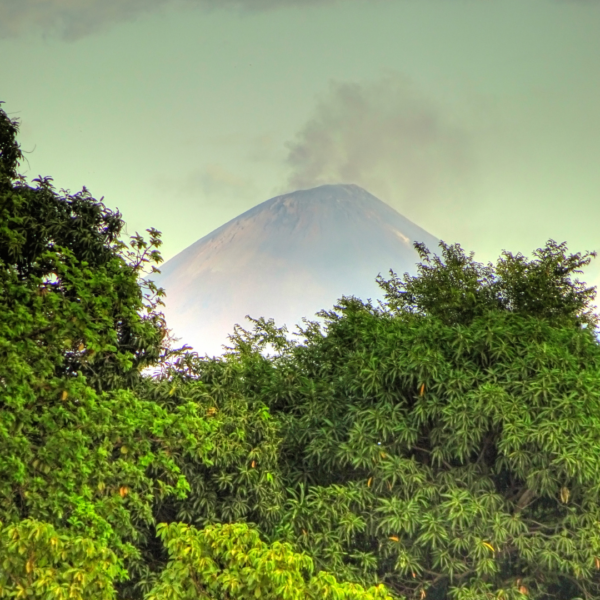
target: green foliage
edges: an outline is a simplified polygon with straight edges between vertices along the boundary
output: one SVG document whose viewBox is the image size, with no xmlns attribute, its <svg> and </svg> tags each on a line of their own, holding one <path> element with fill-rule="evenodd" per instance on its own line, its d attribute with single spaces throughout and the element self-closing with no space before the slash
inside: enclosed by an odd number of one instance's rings
<svg viewBox="0 0 600 600">
<path fill-rule="evenodd" d="M 530 262 L 506 253 L 495 268 L 478 266 L 457 247 L 441 245 L 443 256 L 421 266 L 420 277 L 381 281 L 388 297 L 380 309 L 347 297 L 333 311 L 322 313 L 326 324 L 307 323 L 302 344 L 290 344 L 273 362 L 273 371 L 264 381 L 264 395 L 283 428 L 283 472 L 289 491 L 286 509 L 275 537 L 295 543 L 314 558 L 316 565 L 344 579 L 371 584 L 383 580 L 395 594 L 430 598 L 513 597 L 552 598 L 596 597 L 600 596 L 600 350 L 590 324 L 595 322 L 589 304 L 594 292 L 569 278 L 590 256 L 564 256 L 564 246 L 551 242 Z M 265 323 L 257 322 L 255 352 L 266 338 L 281 339 L 281 334 Z M 519 277 L 531 277 L 541 289 L 532 298 L 521 292 Z M 545 305 L 536 304 L 536 298 L 547 298 Z"/>
<path fill-rule="evenodd" d="M 0 187 L 11 186 L 11 181 L 17 178 L 17 168 L 20 160 L 22 160 L 23 156 L 16 138 L 18 131 L 18 122 L 9 118 L 2 108 L 0 101 Z"/>
<path fill-rule="evenodd" d="M 279 464 L 281 437 L 279 423 L 272 418 L 263 398 L 248 379 L 244 379 L 246 364 L 234 355 L 228 360 L 207 361 L 188 354 L 178 359 L 153 381 L 146 380 L 143 395 L 173 409 L 182 404 L 194 403 L 208 423 L 218 424 L 218 437 L 205 457 L 180 457 L 181 472 L 186 477 L 190 490 L 185 500 L 166 500 L 155 510 L 158 521 L 184 521 L 200 527 L 216 522 L 248 521 L 274 524 L 278 519 L 285 499 Z M 269 362 L 258 354 L 252 357 L 256 377 L 265 367 L 270 368 Z"/>
<path fill-rule="evenodd" d="M 590 305 L 594 290 L 570 279 L 591 256 L 566 256 L 565 247 L 551 241 L 529 261 L 505 253 L 495 267 L 478 265 L 457 246 L 442 246 L 442 256 L 421 265 L 420 277 L 379 279 L 388 297 L 380 309 L 348 297 L 334 311 L 324 312 L 325 326 L 307 322 L 301 343 L 293 343 L 272 323 L 259 318 L 252 333 L 237 327 L 230 352 L 218 361 L 199 361 L 193 375 L 218 407 L 230 395 L 266 403 L 281 432 L 281 476 L 288 496 L 275 524 L 256 511 L 248 515 L 271 540 L 285 541 L 314 558 L 316 568 L 368 586 L 383 582 L 398 596 L 440 598 L 592 597 L 599 592 L 600 538 L 598 502 L 600 453 L 600 353 L 591 326 L 597 321 Z M 519 276 L 542 280 L 532 301 L 520 292 Z M 472 295 L 466 309 L 458 299 L 466 286 Z M 541 306 L 533 301 L 546 295 L 547 303 Z"/>
<path fill-rule="evenodd" d="M 121 217 L 86 192 L 57 192 L 48 177 L 29 184 L 18 174 L 17 124 L 0 109 L 0 597 L 132 599 L 220 598 L 443 599 L 563 600 L 600 597 L 600 346 L 594 334 L 598 319 L 591 304 L 595 291 L 573 277 L 595 254 L 568 254 L 566 246 L 551 240 L 530 259 L 504 252 L 496 264 L 480 265 L 459 246 L 442 244 L 440 257 L 416 243 L 421 259 L 418 276 L 378 278 L 386 299 L 377 307 L 350 297 L 322 314 L 323 324 L 306 321 L 297 342 L 263 318 L 255 320 L 253 332 L 236 327 L 230 349 L 219 359 L 202 359 L 184 350 L 173 351 L 160 309 L 162 292 L 148 278 L 160 262 L 160 233 L 150 228 L 148 242 L 138 235 L 123 243 Z M 155 377 L 143 374 L 147 366 L 157 370 Z"/>
<path fill-rule="evenodd" d="M 9 142 L 18 127 L 0 110 L 0 142 L 3 179 L 0 196 L 0 519 L 8 527 L 34 520 L 68 538 L 65 547 L 73 547 L 81 537 L 94 548 L 114 552 L 119 568 L 128 565 L 130 575 L 147 570 L 141 550 L 154 522 L 153 506 L 164 497 L 185 495 L 188 485 L 173 455 L 190 454 L 200 463 L 212 448 L 217 423 L 205 419 L 194 402 L 184 402 L 172 409 L 134 391 L 143 379 L 140 370 L 156 361 L 164 352 L 165 326 L 158 309 L 161 292 L 149 283 L 139 282 L 145 271 L 160 261 L 158 232 L 150 229 L 150 243 L 135 235 L 127 246 L 118 237 L 123 225 L 120 215 L 108 210 L 85 190 L 78 194 L 56 193 L 48 179 L 38 179 L 32 187 L 19 178 L 10 180 L 16 171 L 14 145 Z M 35 560 L 44 561 L 45 551 L 41 547 Z"/>
<path fill-rule="evenodd" d="M 0 525 L 0 598 L 32 598 L 62 600 L 72 599 L 81 600 L 92 598 L 107 600 L 115 598 L 114 581 L 125 576 L 125 572 L 119 567 L 116 555 L 103 545 L 90 539 L 59 534 L 50 524 L 27 519 L 15 525 L 5 526 Z"/>
<path fill-rule="evenodd" d="M 581 267 L 588 265 L 596 253 L 566 255 L 566 243 L 558 244 L 551 239 L 545 247 L 534 252 L 534 259 L 529 261 L 521 254 L 514 255 L 505 251 L 496 265 L 484 265 L 473 260 L 473 253 L 467 256 L 459 245 L 440 244 L 441 256 L 434 255 L 421 243 L 414 244 L 421 260 L 418 266 L 418 276 L 405 275 L 401 279 L 392 271 L 389 281 L 379 275 L 378 282 L 384 291 L 387 307 L 398 312 L 411 312 L 433 316 L 448 324 L 466 324 L 492 310 L 508 311 L 525 316 L 537 317 L 552 321 L 573 322 L 594 326 L 599 320 L 589 305 L 595 296 L 595 288 L 587 288 L 584 283 L 572 279 L 572 273 L 581 273 Z"/>
<path fill-rule="evenodd" d="M 4 352 L 11 352 L 11 361 L 26 362 L 31 372 L 47 375 L 58 367 L 62 376 L 84 375 L 95 388 L 100 389 L 129 385 L 138 378 L 140 369 L 154 363 L 159 357 L 165 332 L 162 315 L 155 310 L 160 302 L 156 288 L 150 284 L 146 294 L 137 281 L 145 266 L 160 262 L 160 233 L 150 229 L 150 243 L 135 235 L 129 248 L 118 239 L 123 223 L 119 214 L 111 212 L 85 190 L 75 195 L 55 193 L 49 178 L 35 180 L 35 188 L 20 181 L 0 195 L 0 267 L 2 271 L 2 329 Z"/>
<path fill-rule="evenodd" d="M 169 563 L 162 573 L 160 581 L 148 596 L 146 600 L 179 600 L 203 598 L 234 598 L 242 600 L 260 599 L 271 600 L 392 600 L 381 585 L 367 590 L 356 584 L 338 583 L 334 577 L 322 571 L 315 575 L 312 560 L 307 555 L 294 553 L 291 544 L 276 542 L 269 546 L 261 541 L 257 532 L 243 524 L 209 526 L 203 532 L 179 523 L 159 528 L 159 534 L 164 540 L 169 553 Z"/>
</svg>

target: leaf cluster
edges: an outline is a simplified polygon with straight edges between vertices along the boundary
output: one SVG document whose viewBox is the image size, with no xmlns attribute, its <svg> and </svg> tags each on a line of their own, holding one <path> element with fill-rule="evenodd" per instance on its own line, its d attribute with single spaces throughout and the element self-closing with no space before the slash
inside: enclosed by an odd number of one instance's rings
<svg viewBox="0 0 600 600">
<path fill-rule="evenodd" d="M 261 541 L 258 532 L 244 524 L 210 526 L 201 531 L 181 524 L 160 527 L 159 534 L 164 540 L 171 560 L 161 574 L 160 581 L 147 597 L 147 600 L 178 600 L 202 598 L 237 598 L 241 600 L 253 600 L 257 598 L 268 600 L 392 600 L 381 585 L 366 590 L 360 585 L 338 582 L 334 576 L 322 571 L 315 575 L 312 561 L 308 555 L 295 553 L 290 544 L 277 542 L 269 545 Z"/>
<path fill-rule="evenodd" d="M 467 256 L 459 244 L 450 245 L 442 242 L 440 255 L 435 255 L 421 243 L 414 244 L 421 262 L 417 265 L 418 274 L 414 277 L 407 273 L 401 278 L 391 270 L 389 280 L 379 275 L 377 280 L 385 293 L 385 305 L 388 310 L 434 316 L 448 324 L 467 324 L 477 317 L 496 310 L 508 311 L 525 316 L 536 317 L 557 322 L 596 326 L 598 318 L 591 303 L 595 296 L 595 287 L 587 287 L 572 275 L 582 273 L 581 269 L 589 264 L 596 256 L 595 252 L 568 254 L 566 244 L 549 240 L 546 246 L 535 251 L 531 260 L 519 253 L 515 255 L 505 250 L 496 265 L 476 263 L 473 252 Z"/>
</svg>

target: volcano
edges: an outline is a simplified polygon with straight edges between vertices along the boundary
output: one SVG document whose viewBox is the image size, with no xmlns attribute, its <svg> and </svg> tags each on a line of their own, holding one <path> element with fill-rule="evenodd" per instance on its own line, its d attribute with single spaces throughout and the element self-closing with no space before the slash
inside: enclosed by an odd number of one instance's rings
<svg viewBox="0 0 600 600">
<path fill-rule="evenodd" d="M 219 355 L 235 323 L 248 327 L 245 316 L 273 318 L 278 326 L 286 324 L 291 332 L 304 316 L 312 320 L 318 310 L 331 308 L 343 295 L 375 300 L 383 296 L 374 278 L 380 273 L 386 276 L 390 268 L 399 273 L 415 273 L 418 256 L 413 246 L 414 241 L 423 242 L 432 250 L 437 248 L 439 240 L 357 185 L 324 185 L 311 189 L 301 190 L 275 197 L 256 206 L 203 237 L 164 264 L 155 282 L 166 290 L 165 313 L 168 325 L 180 342 L 190 345 L 200 354 Z"/>
</svg>

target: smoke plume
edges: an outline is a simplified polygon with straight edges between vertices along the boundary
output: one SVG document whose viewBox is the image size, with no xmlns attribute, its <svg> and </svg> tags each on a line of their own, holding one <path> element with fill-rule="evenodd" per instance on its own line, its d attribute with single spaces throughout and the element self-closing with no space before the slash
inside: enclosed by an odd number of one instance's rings
<svg viewBox="0 0 600 600">
<path fill-rule="evenodd" d="M 445 110 L 433 104 L 400 76 L 391 75 L 372 83 L 331 83 L 329 91 L 317 104 L 311 117 L 288 145 L 287 163 L 291 171 L 286 186 L 289 190 L 307 188 L 328 183 L 354 183 L 395 204 L 417 203 L 426 204 L 442 197 L 447 189 L 457 190 L 468 179 L 472 165 L 469 147 L 469 132 L 452 118 L 450 110 Z"/>
</svg>

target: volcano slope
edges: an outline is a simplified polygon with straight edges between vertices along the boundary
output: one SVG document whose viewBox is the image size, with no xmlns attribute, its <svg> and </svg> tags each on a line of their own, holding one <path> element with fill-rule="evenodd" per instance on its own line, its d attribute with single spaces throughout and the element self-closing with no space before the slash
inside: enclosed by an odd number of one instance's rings
<svg viewBox="0 0 600 600">
<path fill-rule="evenodd" d="M 390 268 L 399 273 L 416 273 L 417 254 L 413 247 L 414 241 L 423 242 L 431 249 L 436 249 L 439 240 L 357 185 L 324 185 L 311 189 L 301 190 L 275 197 L 256 206 L 203 237 L 164 264 L 156 281 L 167 293 L 164 310 L 168 325 L 180 342 L 190 345 L 200 354 L 219 355 L 235 323 L 248 326 L 245 316 L 274 318 L 278 326 L 286 324 L 291 332 L 303 317 L 313 318 L 317 311 L 330 308 L 344 295 L 376 300 L 382 295 L 375 281 L 378 273 L 387 274 Z"/>
</svg>

